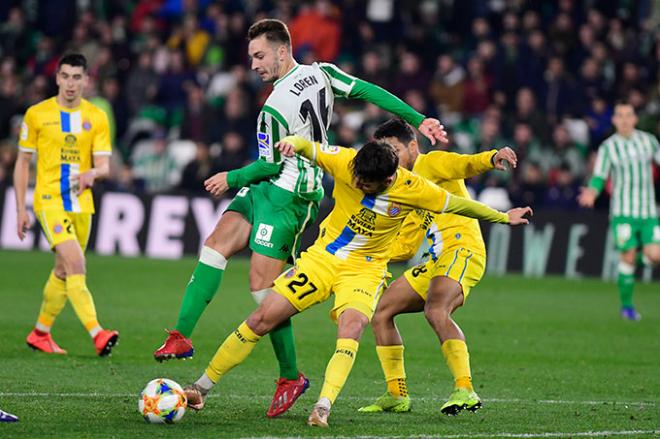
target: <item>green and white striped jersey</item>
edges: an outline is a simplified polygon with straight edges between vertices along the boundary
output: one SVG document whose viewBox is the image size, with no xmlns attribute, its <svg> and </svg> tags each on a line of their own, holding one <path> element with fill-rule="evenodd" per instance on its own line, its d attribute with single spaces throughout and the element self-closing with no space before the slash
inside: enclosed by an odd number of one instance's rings
<svg viewBox="0 0 660 439">
<path fill-rule="evenodd" d="M 636 129 L 628 139 L 616 133 L 612 135 L 601 144 L 598 150 L 593 176 L 588 185 L 599 193 L 603 188 L 607 179 L 611 174 L 613 188 L 610 211 L 611 217 L 619 217 L 641 219 L 657 218 L 657 211 L 653 179 L 652 159 L 660 164 L 660 145 L 654 135 Z"/>
<path fill-rule="evenodd" d="M 298 135 L 322 143 L 328 143 L 327 133 L 332 115 L 335 96 L 348 96 L 356 82 L 356 78 L 345 73 L 332 64 L 315 63 L 311 65 L 297 65 L 287 74 L 274 83 L 274 89 L 267 99 L 258 117 L 257 124 L 257 135 L 259 150 L 259 158 L 274 163 L 284 162 L 280 173 L 270 178 L 272 183 L 284 189 L 295 193 L 305 199 L 319 200 L 324 195 L 321 183 L 323 174 L 321 169 L 305 158 L 299 156 L 289 157 L 281 157 L 279 152 L 274 147 L 275 143 L 287 135 Z"/>
</svg>

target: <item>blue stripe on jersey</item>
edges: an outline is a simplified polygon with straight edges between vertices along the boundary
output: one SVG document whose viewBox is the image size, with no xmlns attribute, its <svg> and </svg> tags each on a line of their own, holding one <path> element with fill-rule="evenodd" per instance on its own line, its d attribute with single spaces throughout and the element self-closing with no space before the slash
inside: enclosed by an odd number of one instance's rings
<svg viewBox="0 0 660 439">
<path fill-rule="evenodd" d="M 431 239 L 431 244 L 429 249 L 429 253 L 433 261 L 435 261 L 439 258 L 435 251 L 436 240 L 435 237 L 435 233 L 431 233 L 430 230 L 427 230 L 427 235 L 426 233 L 427 239 Z"/>
<path fill-rule="evenodd" d="M 61 164 L 61 168 L 60 187 L 61 195 L 65 211 L 69 212 L 73 210 L 72 205 L 70 190 L 70 164 Z"/>
<path fill-rule="evenodd" d="M 70 133 L 71 131 L 71 122 L 70 113 L 62 111 L 60 111 L 61 125 L 61 129 L 63 133 Z"/>
<path fill-rule="evenodd" d="M 445 272 L 445 276 L 448 276 L 456 261 L 458 254 L 458 250 L 456 250 L 454 257 L 446 273 Z"/>
<path fill-rule="evenodd" d="M 337 239 L 326 246 L 326 251 L 333 255 L 335 255 L 338 250 L 345 246 L 352 241 L 356 234 L 356 233 L 347 226 L 346 225 Z"/>
<path fill-rule="evenodd" d="M 361 202 L 362 205 L 372 210 L 375 205 L 376 197 L 375 195 L 365 195 Z"/>
<path fill-rule="evenodd" d="M 460 283 L 462 280 L 467 268 L 469 260 L 471 259 L 472 255 L 472 253 L 470 253 L 470 255 L 466 258 L 464 267 L 458 281 Z"/>
</svg>

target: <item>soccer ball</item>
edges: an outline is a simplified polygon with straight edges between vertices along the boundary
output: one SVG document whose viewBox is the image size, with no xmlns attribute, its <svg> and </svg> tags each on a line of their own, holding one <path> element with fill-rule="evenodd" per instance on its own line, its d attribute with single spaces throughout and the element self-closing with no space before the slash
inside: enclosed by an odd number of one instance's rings
<svg viewBox="0 0 660 439">
<path fill-rule="evenodd" d="M 183 416 L 185 412 L 187 404 L 187 400 L 184 392 L 180 385 L 173 380 L 162 378 L 158 378 L 149 382 L 141 393 L 138 403 L 138 407 L 139 411 L 147 422 L 152 423 L 174 423 L 179 421 Z"/>
</svg>

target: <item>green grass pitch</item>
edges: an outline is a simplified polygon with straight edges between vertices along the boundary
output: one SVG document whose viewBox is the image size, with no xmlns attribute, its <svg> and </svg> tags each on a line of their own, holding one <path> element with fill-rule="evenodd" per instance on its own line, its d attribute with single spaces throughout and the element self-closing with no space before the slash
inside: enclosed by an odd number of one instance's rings
<svg viewBox="0 0 660 439">
<path fill-rule="evenodd" d="M 639 284 L 635 294 L 643 320 L 635 324 L 619 319 L 616 285 L 593 280 L 572 281 L 554 278 L 487 277 L 472 293 L 466 305 L 454 315 L 468 337 L 475 387 L 484 400 L 484 408 L 475 414 L 467 413 L 451 418 L 440 415 L 439 408 L 453 385 L 436 339 L 422 315 L 401 316 L 397 322 L 406 342 L 406 366 L 414 410 L 407 414 L 359 414 L 357 409 L 385 391 L 370 329 L 364 336 L 353 371 L 330 416 L 330 430 L 311 429 L 304 424 L 321 387 L 325 366 L 335 347 L 335 326 L 328 318 L 328 302 L 294 318 L 300 367 L 311 379 L 311 388 L 287 414 L 272 420 L 265 417 L 278 371 L 269 341 L 263 340 L 244 364 L 235 369 L 215 388 L 204 412 L 188 412 L 177 425 L 148 425 L 137 412 L 137 396 L 149 379 L 166 376 L 184 385 L 199 377 L 220 342 L 254 309 L 247 282 L 248 262 L 242 258 L 230 262 L 223 285 L 192 336 L 197 351 L 194 360 L 156 363 L 151 354 L 164 340 L 164 329 L 174 325 L 183 289 L 196 263 L 192 259 L 165 261 L 88 256 L 88 279 L 102 325 L 120 330 L 121 342 L 110 358 L 96 358 L 92 343 L 68 305 L 54 326 L 54 339 L 70 353 L 60 358 L 31 351 L 24 343 L 38 313 L 42 286 L 49 273 L 52 255 L 2 251 L 0 255 L 0 335 L 0 407 L 21 416 L 18 424 L 0 424 L 0 437 L 264 437 L 305 436 L 438 437 L 465 438 L 475 437 L 660 436 L 660 284 Z"/>
</svg>

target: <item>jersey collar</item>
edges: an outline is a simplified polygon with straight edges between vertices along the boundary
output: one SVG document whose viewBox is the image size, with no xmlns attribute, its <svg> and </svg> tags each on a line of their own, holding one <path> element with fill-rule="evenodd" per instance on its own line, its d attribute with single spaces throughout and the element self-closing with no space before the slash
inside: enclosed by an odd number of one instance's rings
<svg viewBox="0 0 660 439">
<path fill-rule="evenodd" d="M 273 84 L 274 87 L 278 85 L 278 83 L 282 82 L 283 80 L 289 76 L 300 67 L 300 64 L 296 63 L 295 62 L 295 66 L 287 73 L 282 77 L 275 81 Z"/>
</svg>

